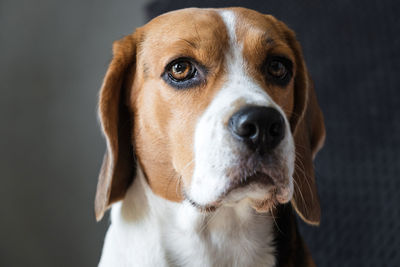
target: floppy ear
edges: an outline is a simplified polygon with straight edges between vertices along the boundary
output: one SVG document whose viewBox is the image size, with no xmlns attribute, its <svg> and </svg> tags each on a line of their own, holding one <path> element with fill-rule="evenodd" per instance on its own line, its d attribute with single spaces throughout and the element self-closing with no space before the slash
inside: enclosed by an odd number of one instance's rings
<svg viewBox="0 0 400 267">
<path fill-rule="evenodd" d="M 317 153 L 323 145 L 325 138 L 325 130 L 322 112 L 319 107 L 314 89 L 313 84 L 308 74 L 303 58 L 301 48 L 295 37 L 294 33 L 285 26 L 284 33 L 290 45 L 295 52 L 297 70 L 294 83 L 294 108 L 290 122 L 291 128 L 294 138 L 296 155 L 294 176 L 293 176 L 295 184 L 294 195 L 291 203 L 300 217 L 307 223 L 314 225 L 318 225 L 320 221 L 321 213 L 314 172 L 313 161 Z"/>
<path fill-rule="evenodd" d="M 307 81 L 307 89 L 302 92 L 306 94 L 304 111 L 298 119 L 296 127 L 292 127 L 294 135 L 296 156 L 295 163 L 294 179 L 296 183 L 292 203 L 299 216 L 306 222 L 313 225 L 319 225 L 321 214 L 319 199 L 317 189 L 313 164 L 313 160 L 320 149 L 323 145 L 325 137 L 325 130 L 322 112 L 319 107 L 311 80 Z"/>
<path fill-rule="evenodd" d="M 135 175 L 136 167 L 131 137 L 132 122 L 132 115 L 129 110 L 126 102 L 132 83 L 135 70 L 136 52 L 136 42 L 135 35 L 131 35 L 113 43 L 113 58 L 106 73 L 100 93 L 99 102 L 99 117 L 103 133 L 106 139 L 107 148 L 99 176 L 95 201 L 95 214 L 98 221 L 103 217 L 104 213 L 111 204 L 123 198 L 128 187 L 131 183 Z"/>
</svg>

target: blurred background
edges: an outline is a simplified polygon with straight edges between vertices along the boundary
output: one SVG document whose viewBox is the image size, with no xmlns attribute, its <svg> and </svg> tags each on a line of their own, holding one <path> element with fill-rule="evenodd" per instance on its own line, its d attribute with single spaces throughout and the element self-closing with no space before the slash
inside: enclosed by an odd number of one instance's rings
<svg viewBox="0 0 400 267">
<path fill-rule="evenodd" d="M 93 211 L 93 203 L 98 174 L 105 146 L 96 117 L 97 93 L 110 60 L 112 42 L 128 34 L 151 18 L 166 11 L 189 6 L 208 7 L 243 6 L 274 15 L 294 29 L 303 47 L 305 59 L 314 81 L 320 104 L 324 112 L 327 131 L 326 145 L 316 159 L 317 178 L 323 213 L 321 226 L 317 228 L 300 224 L 301 230 L 318 266 L 400 266 L 400 178 L 400 2 L 395 0 L 321 1 L 314 0 L 256 1 L 167 0 L 101 1 L 0 0 L 0 195 L 1 206 L 0 231 L 0 266 L 95 266 L 99 259 L 106 229 L 109 222 L 108 217 L 96 224 Z"/>
</svg>

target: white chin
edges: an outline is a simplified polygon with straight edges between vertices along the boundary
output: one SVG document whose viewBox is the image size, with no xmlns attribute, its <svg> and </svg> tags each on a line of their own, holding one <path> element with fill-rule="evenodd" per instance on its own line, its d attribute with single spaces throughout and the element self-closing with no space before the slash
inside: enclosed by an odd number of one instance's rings
<svg viewBox="0 0 400 267">
<path fill-rule="evenodd" d="M 272 197 L 271 191 L 273 188 L 273 186 L 262 185 L 256 184 L 251 184 L 243 187 L 237 188 L 232 191 L 224 197 L 223 202 L 225 204 L 233 204 L 238 202 L 244 199 L 263 199 Z"/>
</svg>

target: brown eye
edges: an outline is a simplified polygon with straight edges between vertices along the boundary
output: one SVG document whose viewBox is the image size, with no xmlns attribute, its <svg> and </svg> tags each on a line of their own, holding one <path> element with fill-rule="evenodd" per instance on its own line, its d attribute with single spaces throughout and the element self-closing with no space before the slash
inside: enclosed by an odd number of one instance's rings
<svg viewBox="0 0 400 267">
<path fill-rule="evenodd" d="M 292 61 L 287 58 L 283 56 L 275 55 L 277 56 L 269 56 L 266 60 L 262 67 L 262 72 L 265 73 L 267 81 L 282 87 L 284 87 L 289 84 L 293 75 L 293 65 Z"/>
<path fill-rule="evenodd" d="M 198 63 L 195 59 L 187 57 L 182 57 L 177 59 L 173 60 L 165 66 L 164 72 L 161 74 L 161 78 L 169 85 L 174 88 L 179 90 L 193 88 L 205 83 L 206 79 L 207 69 L 202 64 Z"/>
<path fill-rule="evenodd" d="M 287 73 L 288 72 L 286 67 L 281 61 L 277 60 L 273 60 L 269 62 L 268 69 L 268 73 L 272 76 L 279 79 L 283 79 L 286 77 Z"/>
<path fill-rule="evenodd" d="M 173 64 L 170 69 L 168 75 L 174 80 L 179 82 L 180 81 L 184 81 L 193 77 L 193 75 L 195 71 L 195 69 L 192 64 L 188 61 L 180 61 L 173 63 Z"/>
</svg>

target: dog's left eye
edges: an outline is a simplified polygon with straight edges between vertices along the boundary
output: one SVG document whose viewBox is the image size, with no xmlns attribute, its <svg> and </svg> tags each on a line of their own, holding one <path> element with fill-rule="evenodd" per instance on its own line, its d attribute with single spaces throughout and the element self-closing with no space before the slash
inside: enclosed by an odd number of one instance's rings
<svg viewBox="0 0 400 267">
<path fill-rule="evenodd" d="M 285 65 L 281 61 L 277 60 L 273 60 L 269 63 L 268 68 L 268 70 L 269 74 L 279 79 L 283 79 L 287 74 L 288 71 L 287 70 Z"/>
<path fill-rule="evenodd" d="M 292 75 L 292 62 L 288 59 L 284 57 L 278 56 L 272 56 L 268 58 L 267 59 L 265 63 L 265 69 L 267 77 L 269 81 L 278 85 L 283 86 L 287 85 L 291 79 Z"/>
</svg>

